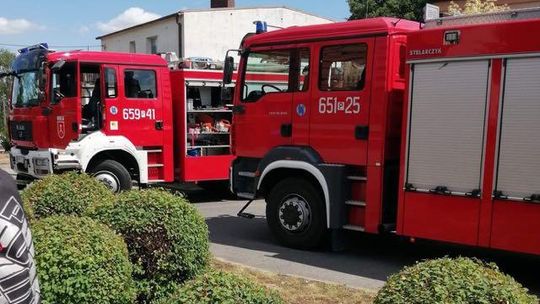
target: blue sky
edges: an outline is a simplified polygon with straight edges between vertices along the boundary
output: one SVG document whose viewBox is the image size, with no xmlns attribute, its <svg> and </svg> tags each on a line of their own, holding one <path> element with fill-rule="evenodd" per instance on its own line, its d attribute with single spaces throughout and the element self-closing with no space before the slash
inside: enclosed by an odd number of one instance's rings
<svg viewBox="0 0 540 304">
<path fill-rule="evenodd" d="M 15 51 L 19 46 L 9 46 L 5 44 L 27 45 L 42 42 L 47 42 L 58 49 L 63 49 L 63 46 L 77 46 L 81 48 L 89 45 L 96 48 L 99 42 L 95 37 L 131 24 L 150 20 L 159 16 L 170 14 L 181 9 L 198 8 L 208 8 L 211 0 L 137 0 L 133 1 L 121 0 L 51 0 L 47 1 L 29 0 L 25 1 L 17 0 L 2 0 L 2 9 L 0 13 L 0 48 L 7 48 Z M 311 13 L 337 20 L 344 20 L 350 16 L 347 0 L 291 0 L 287 1 L 275 0 L 236 0 L 236 7 L 257 6 L 287 6 L 304 10 Z"/>
</svg>

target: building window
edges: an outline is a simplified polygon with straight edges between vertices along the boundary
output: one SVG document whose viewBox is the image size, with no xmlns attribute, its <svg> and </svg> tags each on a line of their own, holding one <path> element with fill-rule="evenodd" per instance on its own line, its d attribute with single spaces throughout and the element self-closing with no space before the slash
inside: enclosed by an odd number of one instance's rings
<svg viewBox="0 0 540 304">
<path fill-rule="evenodd" d="M 129 44 L 129 52 L 132 53 L 136 53 L 136 42 L 134 41 L 130 41 Z"/>
<path fill-rule="evenodd" d="M 154 37 L 148 37 L 147 40 L 147 53 L 152 54 L 157 54 L 158 50 L 157 49 L 157 36 L 152 36 Z"/>
<path fill-rule="evenodd" d="M 347 91 L 360 90 L 364 89 L 366 60 L 367 56 L 367 44 L 351 44 L 349 45 L 339 45 L 324 47 L 321 53 L 319 87 L 321 91 Z"/>
<path fill-rule="evenodd" d="M 128 98 L 152 99 L 157 97 L 157 86 L 156 75 L 155 71 L 151 70 L 124 70 L 124 82 L 125 96 Z"/>
</svg>

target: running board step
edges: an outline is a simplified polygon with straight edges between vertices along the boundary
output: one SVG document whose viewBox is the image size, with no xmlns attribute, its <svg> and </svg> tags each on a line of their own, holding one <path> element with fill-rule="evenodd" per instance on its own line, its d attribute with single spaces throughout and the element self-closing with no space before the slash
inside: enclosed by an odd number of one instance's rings
<svg viewBox="0 0 540 304">
<path fill-rule="evenodd" d="M 345 202 L 346 205 L 362 207 L 365 207 L 366 206 L 366 202 L 361 201 L 349 200 Z"/>
<path fill-rule="evenodd" d="M 355 231 L 364 232 L 365 230 L 365 228 L 360 226 L 352 225 L 345 225 L 344 224 L 343 229 Z"/>
<path fill-rule="evenodd" d="M 238 174 L 239 176 L 246 177 L 254 178 L 256 175 L 256 173 L 254 172 L 243 171 L 239 171 Z"/>
<path fill-rule="evenodd" d="M 148 183 L 163 183 L 166 181 L 164 180 L 148 180 Z"/>
<path fill-rule="evenodd" d="M 250 199 L 250 200 L 255 198 L 255 195 L 252 193 L 239 192 L 238 194 L 237 192 L 237 196 L 242 198 L 249 199 Z"/>
<path fill-rule="evenodd" d="M 358 181 L 367 181 L 367 177 L 359 176 L 347 176 L 348 181 L 349 180 Z"/>
</svg>

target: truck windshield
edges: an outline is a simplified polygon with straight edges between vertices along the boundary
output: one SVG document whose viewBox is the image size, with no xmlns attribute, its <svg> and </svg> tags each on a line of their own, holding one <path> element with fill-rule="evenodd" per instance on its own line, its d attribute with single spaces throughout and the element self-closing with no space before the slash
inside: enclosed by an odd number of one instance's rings
<svg viewBox="0 0 540 304">
<path fill-rule="evenodd" d="M 26 72 L 19 74 L 15 77 L 13 82 L 12 101 L 12 105 L 16 107 L 22 107 L 35 106 L 39 104 L 39 96 L 38 75 L 39 71 L 34 71 L 30 72 Z"/>
<path fill-rule="evenodd" d="M 12 105 L 15 107 L 22 107 L 37 106 L 39 103 L 39 95 L 40 90 L 39 83 L 43 73 L 42 67 L 46 56 L 47 51 L 43 49 L 35 49 L 18 55 L 12 64 L 12 70 L 17 74 L 13 81 L 12 100 Z"/>
</svg>

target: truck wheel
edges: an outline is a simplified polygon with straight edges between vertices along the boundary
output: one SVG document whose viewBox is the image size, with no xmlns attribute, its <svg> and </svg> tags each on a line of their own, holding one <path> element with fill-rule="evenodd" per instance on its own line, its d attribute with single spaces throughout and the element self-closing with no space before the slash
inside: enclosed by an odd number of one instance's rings
<svg viewBox="0 0 540 304">
<path fill-rule="evenodd" d="M 304 179 L 296 178 L 287 178 L 274 186 L 267 197 L 266 214 L 268 226 L 279 242 L 289 247 L 304 249 L 311 249 L 319 246 L 324 238 L 326 231 L 324 207 L 319 191 L 310 183 Z"/>
<path fill-rule="evenodd" d="M 118 193 L 125 190 L 130 190 L 132 187 L 132 182 L 130 174 L 124 166 L 118 162 L 113 160 L 104 160 L 88 171 L 93 176 L 98 180 L 102 182 L 110 189 L 115 193 Z"/>
</svg>

